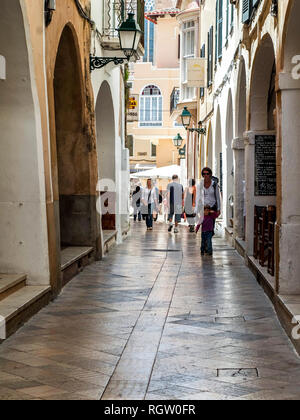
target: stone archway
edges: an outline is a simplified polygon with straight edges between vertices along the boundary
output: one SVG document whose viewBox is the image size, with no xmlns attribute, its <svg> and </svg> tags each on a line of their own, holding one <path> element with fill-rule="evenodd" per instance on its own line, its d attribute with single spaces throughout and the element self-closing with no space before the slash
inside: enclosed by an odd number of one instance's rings
<svg viewBox="0 0 300 420">
<path fill-rule="evenodd" d="M 57 167 L 57 179 L 59 195 L 59 210 L 60 242 L 62 249 L 69 247 L 95 246 L 95 233 L 93 228 L 95 211 L 95 200 L 92 196 L 90 190 L 89 144 L 84 125 L 84 108 L 83 85 L 80 56 L 72 27 L 67 24 L 62 33 L 56 58 L 53 84 L 54 90 Z"/>
<path fill-rule="evenodd" d="M 0 79 L 0 216 L 0 273 L 26 273 L 28 276 L 27 285 L 49 285 L 48 239 L 47 235 L 44 166 L 42 151 L 42 134 L 34 74 L 34 67 L 29 51 L 31 47 L 30 42 L 30 37 L 26 35 L 25 25 L 28 25 L 19 0 L 2 0 L 0 18 L 0 49 L 2 68 Z"/>
<path fill-rule="evenodd" d="M 212 168 L 213 166 L 213 143 L 212 130 L 212 126 L 210 122 L 209 124 L 207 134 L 206 143 L 205 162 L 205 166 Z"/>
<path fill-rule="evenodd" d="M 223 163 L 222 142 L 221 120 L 220 111 L 220 107 L 218 106 L 216 117 L 215 142 L 214 140 L 214 159 L 213 172 L 215 176 L 219 179 L 219 183 L 221 191 L 222 193 L 223 191 Z"/>
<path fill-rule="evenodd" d="M 234 167 L 232 146 L 233 136 L 233 103 L 231 90 L 229 90 L 228 97 L 227 105 L 226 124 L 226 145 L 225 143 L 226 154 L 225 167 L 226 179 L 224 191 L 224 198 L 227 205 L 223 207 L 226 209 L 226 215 L 225 222 L 227 227 L 233 228 L 234 212 L 234 206 L 233 208 L 234 200 Z"/>
<path fill-rule="evenodd" d="M 299 24 L 300 14 L 300 2 L 296 0 L 292 4 L 286 24 L 284 32 L 286 35 L 283 51 L 283 71 L 279 76 L 279 85 L 281 97 L 281 145 L 282 149 L 281 170 L 282 175 L 281 184 L 282 203 L 281 208 L 280 260 L 279 275 L 279 283 L 280 293 L 288 295 L 291 294 L 300 294 L 300 279 L 299 275 L 300 269 L 299 249 L 300 245 L 300 197 L 299 190 L 300 168 L 300 144 L 299 140 L 300 126 L 300 61 L 299 50 L 300 28 Z"/>
<path fill-rule="evenodd" d="M 96 104 L 96 118 L 97 140 L 98 170 L 98 191 L 101 196 L 102 230 L 116 230 L 116 173 L 115 136 L 115 129 L 114 106 L 110 87 L 107 82 L 103 82 L 99 92 Z"/>
<path fill-rule="evenodd" d="M 244 58 L 242 56 L 241 58 L 238 78 L 236 102 L 236 113 L 235 130 L 236 136 L 233 141 L 232 145 L 234 156 L 235 175 L 234 180 L 234 194 L 235 198 L 234 203 L 234 237 L 236 238 L 245 239 L 246 209 L 245 211 L 245 155 L 244 134 L 246 131 L 246 118 L 247 114 L 246 97 L 246 71 Z"/>
<path fill-rule="evenodd" d="M 262 207 L 267 207 L 276 206 L 276 144 L 275 119 L 276 100 L 275 85 L 276 68 L 275 63 L 275 55 L 273 41 L 268 33 L 261 41 L 258 47 L 253 64 L 252 69 L 250 88 L 250 111 L 249 122 L 250 130 L 247 135 L 245 143 L 246 207 L 246 247 L 248 255 L 253 255 L 254 247 L 254 218 L 255 206 Z"/>
</svg>

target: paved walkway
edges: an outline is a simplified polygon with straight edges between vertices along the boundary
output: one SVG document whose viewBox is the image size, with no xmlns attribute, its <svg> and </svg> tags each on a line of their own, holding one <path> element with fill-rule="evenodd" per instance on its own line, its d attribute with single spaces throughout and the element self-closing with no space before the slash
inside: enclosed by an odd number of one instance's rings
<svg viewBox="0 0 300 420">
<path fill-rule="evenodd" d="M 39 313 L 16 334 L 0 346 L 0 399 L 169 399 L 300 399 L 300 363 L 278 321 L 270 303 L 236 252 L 225 244 L 222 239 L 215 239 L 215 256 L 200 258 L 199 247 L 200 238 L 190 234 L 182 227 L 180 235 L 168 234 L 164 225 L 156 225 L 154 231 L 146 233 L 144 224 L 136 224 L 129 239 L 114 250 L 102 261 L 89 266 L 66 287 L 60 297 Z"/>
</svg>

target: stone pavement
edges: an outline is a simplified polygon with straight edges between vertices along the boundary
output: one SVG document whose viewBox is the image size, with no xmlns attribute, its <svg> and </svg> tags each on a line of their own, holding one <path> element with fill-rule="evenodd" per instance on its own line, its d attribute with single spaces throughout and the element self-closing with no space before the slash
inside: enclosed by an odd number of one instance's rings
<svg viewBox="0 0 300 420">
<path fill-rule="evenodd" d="M 136 223 L 128 239 L 103 260 L 88 267 L 67 285 L 58 299 L 45 308 L 12 337 L 0 346 L 0 399 L 45 399 L 56 400 L 105 399 L 187 400 L 226 399 L 300 399 L 300 362 L 281 327 L 270 303 L 238 254 L 220 238 L 214 239 L 215 249 L 214 258 L 199 256 L 200 234 L 196 237 L 183 226 L 179 235 L 167 234 L 165 225 L 157 224 L 153 232 L 145 232 L 145 225 Z"/>
</svg>

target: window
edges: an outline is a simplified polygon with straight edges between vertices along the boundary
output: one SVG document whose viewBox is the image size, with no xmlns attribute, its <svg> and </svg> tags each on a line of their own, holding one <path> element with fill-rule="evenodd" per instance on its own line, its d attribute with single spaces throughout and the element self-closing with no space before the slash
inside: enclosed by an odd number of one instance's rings
<svg viewBox="0 0 300 420">
<path fill-rule="evenodd" d="M 132 135 L 128 135 L 127 137 L 126 146 L 129 150 L 129 154 L 131 158 L 132 157 L 134 156 L 134 152 L 133 137 Z"/>
<path fill-rule="evenodd" d="M 157 146 L 155 144 L 151 143 L 151 157 L 156 157 L 157 155 Z"/>
<path fill-rule="evenodd" d="M 144 28 L 144 43 L 145 53 L 143 59 L 144 62 L 154 62 L 154 23 L 150 21 L 147 19 L 145 19 Z M 153 0 L 147 0 L 145 3 L 145 11 L 148 12 L 155 9 L 155 1 Z"/>
<path fill-rule="evenodd" d="M 231 24 L 230 29 L 231 31 L 234 25 L 234 4 L 231 4 Z"/>
<path fill-rule="evenodd" d="M 145 87 L 140 98 L 140 127 L 158 126 L 162 126 L 162 97 L 160 89 L 154 85 L 149 85 Z"/>
<path fill-rule="evenodd" d="M 195 57 L 195 21 L 188 21 L 183 24 L 182 37 L 182 78 L 183 84 L 182 95 L 182 99 L 190 99 L 194 97 L 195 92 L 195 88 L 190 88 L 186 86 L 187 82 L 188 70 L 188 59 Z"/>
<path fill-rule="evenodd" d="M 223 38 L 223 0 L 217 0 L 216 5 L 216 53 L 215 58 L 217 63 L 217 60 L 222 58 Z"/>
<path fill-rule="evenodd" d="M 207 67 L 207 84 L 209 88 L 212 85 L 213 81 L 213 27 L 212 25 L 208 34 L 208 48 Z"/>
<path fill-rule="evenodd" d="M 204 43 L 201 49 L 201 55 L 200 53 L 201 58 L 205 58 L 205 45 Z M 203 98 L 205 94 L 205 91 L 203 87 L 201 87 L 200 90 L 200 98 Z"/>
</svg>

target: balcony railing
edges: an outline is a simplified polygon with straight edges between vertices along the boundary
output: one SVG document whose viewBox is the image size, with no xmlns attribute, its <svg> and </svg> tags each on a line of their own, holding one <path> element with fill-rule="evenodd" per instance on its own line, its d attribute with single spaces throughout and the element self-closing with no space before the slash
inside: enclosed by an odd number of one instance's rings
<svg viewBox="0 0 300 420">
<path fill-rule="evenodd" d="M 110 38 L 118 38 L 118 34 L 117 29 L 123 21 L 127 19 L 128 12 L 132 9 L 138 22 L 140 26 L 142 31 L 144 32 L 144 12 L 145 4 L 144 0 L 103 0 L 103 36 Z M 141 42 L 144 46 L 144 37 L 142 36 Z"/>
<path fill-rule="evenodd" d="M 255 206 L 254 227 L 254 257 L 259 260 L 260 265 L 263 267 L 267 265 L 269 274 L 274 277 L 275 271 L 275 233 L 276 211 L 276 206 L 271 206 L 265 207 Z"/>
<path fill-rule="evenodd" d="M 179 101 L 180 95 L 180 89 L 178 88 L 174 88 L 171 95 L 170 100 L 170 114 L 174 113 L 173 112 L 176 108 Z"/>
</svg>

